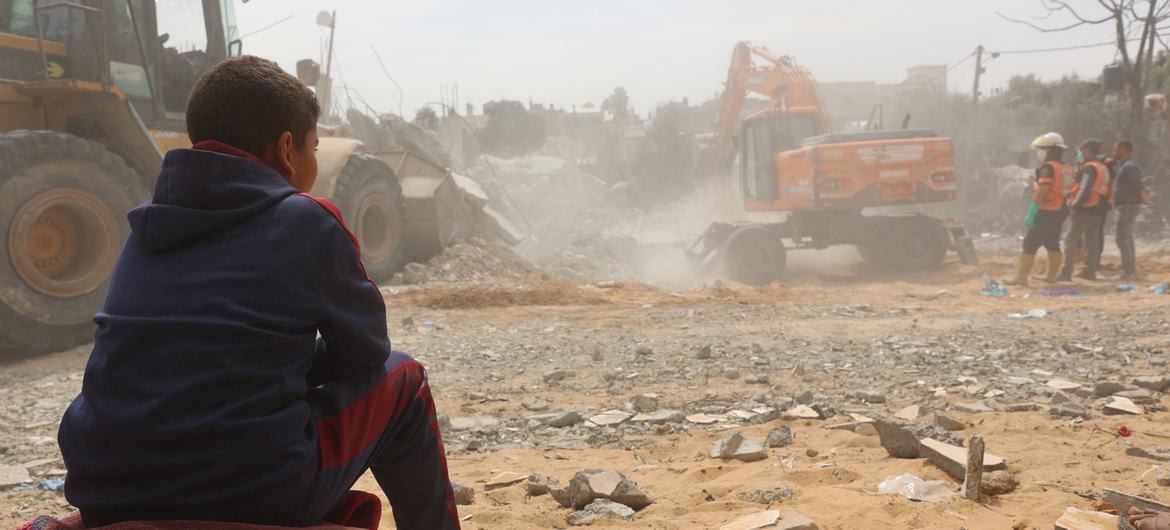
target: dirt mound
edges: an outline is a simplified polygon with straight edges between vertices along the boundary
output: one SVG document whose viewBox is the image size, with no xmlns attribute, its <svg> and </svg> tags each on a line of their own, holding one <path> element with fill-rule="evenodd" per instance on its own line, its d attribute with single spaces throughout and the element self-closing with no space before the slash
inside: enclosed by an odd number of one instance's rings
<svg viewBox="0 0 1170 530">
<path fill-rule="evenodd" d="M 548 282 L 526 287 L 506 287 L 479 285 L 464 287 L 440 289 L 419 293 L 412 301 L 415 306 L 433 309 L 470 309 L 496 307 L 525 306 L 552 306 L 595 305 L 607 303 L 603 298 L 587 294 L 579 286 L 567 283 L 555 282 Z"/>
</svg>

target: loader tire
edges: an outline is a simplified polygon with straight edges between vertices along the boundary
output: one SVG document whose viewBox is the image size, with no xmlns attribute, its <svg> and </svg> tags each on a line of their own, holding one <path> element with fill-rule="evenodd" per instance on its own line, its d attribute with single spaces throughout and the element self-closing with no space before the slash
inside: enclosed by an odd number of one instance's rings
<svg viewBox="0 0 1170 530">
<path fill-rule="evenodd" d="M 872 219 L 874 231 L 866 241 L 858 245 L 859 252 L 867 262 L 884 269 L 911 272 L 933 270 L 941 268 L 949 245 L 949 239 L 946 229 L 935 219 L 924 216 L 917 217 Z"/>
<path fill-rule="evenodd" d="M 66 134 L 47 131 L 14 131 L 0 135 L 0 234 L 4 239 L 5 258 L 0 263 L 0 358 L 12 359 L 65 349 L 92 340 L 95 329 L 91 319 L 103 301 L 114 264 L 130 232 L 125 213 L 149 197 L 138 175 L 118 156 L 96 143 Z"/>
<path fill-rule="evenodd" d="M 783 274 L 786 264 L 786 251 L 783 241 L 775 231 L 759 226 L 745 226 L 737 229 L 730 234 L 720 250 L 723 272 L 730 280 L 749 285 L 764 285 L 779 279 Z"/>
<path fill-rule="evenodd" d="M 349 227 L 359 241 L 363 264 L 369 277 L 377 282 L 387 281 L 400 269 L 405 252 L 405 206 L 401 184 L 391 168 L 381 160 L 366 154 L 358 153 L 350 156 L 345 166 L 338 177 L 334 196 Z"/>
</svg>

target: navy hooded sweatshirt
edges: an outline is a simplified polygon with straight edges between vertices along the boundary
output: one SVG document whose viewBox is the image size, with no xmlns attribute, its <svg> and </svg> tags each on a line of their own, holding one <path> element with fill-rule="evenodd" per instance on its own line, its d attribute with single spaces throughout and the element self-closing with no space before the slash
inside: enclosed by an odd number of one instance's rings
<svg viewBox="0 0 1170 530">
<path fill-rule="evenodd" d="M 167 153 L 152 200 L 129 213 L 132 232 L 117 263 L 105 303 L 95 317 L 97 339 L 85 371 L 82 391 L 65 413 L 58 436 L 67 471 L 65 494 L 88 524 L 137 519 L 209 519 L 242 521 L 297 521 L 320 463 L 317 435 L 306 396 L 318 384 L 379 369 L 389 353 L 384 303 L 379 289 L 368 280 L 360 263 L 359 250 L 332 204 L 297 192 L 275 171 L 241 151 L 213 143 L 204 149 L 175 150 Z"/>
</svg>

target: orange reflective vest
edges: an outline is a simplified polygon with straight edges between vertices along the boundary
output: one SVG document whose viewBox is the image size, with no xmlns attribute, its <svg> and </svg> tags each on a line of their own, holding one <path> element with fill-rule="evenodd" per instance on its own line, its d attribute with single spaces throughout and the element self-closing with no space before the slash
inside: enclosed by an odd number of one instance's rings
<svg viewBox="0 0 1170 530">
<path fill-rule="evenodd" d="M 1041 201 L 1039 205 L 1041 210 L 1054 211 L 1059 211 L 1064 207 L 1065 201 L 1064 185 L 1065 173 L 1065 166 L 1062 162 L 1056 161 L 1046 161 L 1037 172 L 1037 178 L 1033 187 L 1033 191 L 1037 191 L 1042 185 L 1047 185 L 1048 189 Z M 1042 175 L 1044 167 L 1049 167 L 1052 172 L 1051 176 Z"/>
<path fill-rule="evenodd" d="M 1107 201 L 1110 194 L 1109 177 L 1109 170 L 1102 162 L 1096 161 L 1086 162 L 1086 165 L 1093 167 L 1096 172 L 1096 177 L 1090 190 L 1087 198 L 1082 207 L 1087 208 L 1094 207 L 1102 203 L 1102 201 Z M 1074 180 L 1073 184 L 1068 196 L 1068 200 L 1071 204 L 1080 193 L 1080 183 L 1079 178 Z"/>
</svg>

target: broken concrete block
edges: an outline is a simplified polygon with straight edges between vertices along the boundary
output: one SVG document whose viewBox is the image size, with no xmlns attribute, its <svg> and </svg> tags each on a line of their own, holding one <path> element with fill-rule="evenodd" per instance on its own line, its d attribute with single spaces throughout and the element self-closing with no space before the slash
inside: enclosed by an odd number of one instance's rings
<svg viewBox="0 0 1170 530">
<path fill-rule="evenodd" d="M 451 484 L 454 495 L 455 503 L 458 505 L 470 505 L 474 503 L 475 492 L 473 488 L 452 482 Z"/>
<path fill-rule="evenodd" d="M 535 421 L 541 425 L 546 425 L 552 427 L 560 428 L 572 426 L 580 423 L 584 420 L 580 413 L 573 411 L 556 411 L 529 416 L 526 418 Z"/>
<path fill-rule="evenodd" d="M 641 423 L 648 423 L 654 425 L 659 425 L 671 423 L 682 423 L 685 419 L 683 413 L 677 410 L 661 409 L 653 412 L 638 414 L 631 419 L 632 422 Z"/>
<path fill-rule="evenodd" d="M 1170 386 L 1170 373 L 1163 373 L 1165 374 L 1146 376 L 1139 376 L 1132 379 L 1132 384 L 1145 389 L 1160 392 L 1167 390 Z"/>
<path fill-rule="evenodd" d="M 1156 480 L 1157 484 L 1161 486 L 1170 486 L 1170 465 L 1164 464 L 1155 469 Z"/>
<path fill-rule="evenodd" d="M 1063 403 L 1058 405 L 1050 406 L 1049 411 L 1050 415 L 1058 417 L 1075 417 L 1088 418 L 1090 415 L 1084 406 L 1074 403 Z"/>
<path fill-rule="evenodd" d="M 599 498 L 612 500 L 638 510 L 654 503 L 654 497 L 640 488 L 634 480 L 614 470 L 587 469 L 576 473 L 565 489 L 550 489 L 550 493 L 560 505 L 567 508 L 582 509 L 594 500 Z"/>
<path fill-rule="evenodd" d="M 992 496 L 1008 494 L 1015 490 L 1019 485 L 1019 481 L 1015 474 L 1005 470 L 996 470 L 998 471 L 985 472 L 982 477 L 980 491 L 982 494 Z"/>
<path fill-rule="evenodd" d="M 1039 403 L 1031 402 L 1022 402 L 1020 403 L 1015 403 L 1005 404 L 1001 406 L 1002 410 L 1006 412 L 1031 412 L 1040 410 L 1041 406 Z"/>
<path fill-rule="evenodd" d="M 528 496 L 541 496 L 549 493 L 553 489 L 559 489 L 559 483 L 555 478 L 537 474 L 532 474 L 527 478 L 526 487 Z"/>
<path fill-rule="evenodd" d="M 621 424 L 632 417 L 632 415 L 620 410 L 608 410 L 590 417 L 588 420 L 595 425 L 600 426 L 609 426 Z"/>
<path fill-rule="evenodd" d="M 780 510 L 771 510 L 750 514 L 736 519 L 720 528 L 720 530 L 756 530 L 760 529 L 777 530 L 819 530 L 819 526 L 811 519 L 797 512 L 787 512 L 782 518 Z"/>
<path fill-rule="evenodd" d="M 967 428 L 966 424 L 947 415 L 936 412 L 933 416 L 934 424 L 948 431 L 960 431 Z"/>
<path fill-rule="evenodd" d="M 993 412 L 993 409 L 992 409 L 983 403 L 977 402 L 971 403 L 958 403 L 953 406 L 954 410 L 966 413 L 982 413 Z"/>
<path fill-rule="evenodd" d="M 762 460 L 767 458 L 767 451 L 761 443 L 746 439 L 740 432 L 733 432 L 726 435 L 715 443 L 709 452 L 709 458 L 733 459 L 748 462 Z"/>
<path fill-rule="evenodd" d="M 1104 405 L 1103 411 L 1105 415 L 1119 415 L 1124 414 L 1137 415 L 1141 415 L 1145 412 L 1143 408 L 1127 398 L 1119 396 L 1114 396 L 1110 402 Z"/>
<path fill-rule="evenodd" d="M 929 459 L 933 464 L 959 480 L 963 480 L 965 475 L 967 455 L 967 449 L 928 438 L 920 441 L 921 453 Z M 1007 469 L 1006 463 L 1002 458 L 985 452 L 984 457 L 984 472 Z"/>
<path fill-rule="evenodd" d="M 510 486 L 527 480 L 530 475 L 507 471 L 504 471 L 492 477 L 485 485 L 485 490 L 489 491 Z"/>
<path fill-rule="evenodd" d="M 553 370 L 544 374 L 542 378 L 545 383 L 551 385 L 559 382 L 576 375 L 574 371 L 568 370 Z"/>
<path fill-rule="evenodd" d="M 477 416 L 450 418 L 450 430 L 454 431 L 471 430 L 487 430 L 498 426 L 500 423 L 499 419 L 491 416 L 475 415 Z"/>
<path fill-rule="evenodd" d="M 916 435 L 904 425 L 879 419 L 874 424 L 880 437 L 881 443 L 891 457 L 898 458 L 917 458 L 921 457 L 920 443 Z"/>
<path fill-rule="evenodd" d="M 1103 512 L 1089 511 L 1070 506 L 1054 524 L 1055 530 L 1095 530 L 1119 528 L 1118 523 L 1119 516 Z"/>
<path fill-rule="evenodd" d="M 915 421 L 921 416 L 921 407 L 918 405 L 912 405 L 905 407 L 893 415 L 897 418 L 908 421 Z"/>
<path fill-rule="evenodd" d="M 787 419 L 821 419 L 822 417 L 820 413 L 819 413 L 811 407 L 806 405 L 797 405 L 784 412 L 783 417 Z"/>
<path fill-rule="evenodd" d="M 1125 385 L 1119 382 L 1109 381 L 1103 381 L 1096 384 L 1093 389 L 1093 395 L 1097 397 L 1105 397 L 1110 396 L 1127 388 Z"/>
<path fill-rule="evenodd" d="M 604 519 L 632 521 L 635 516 L 635 510 L 629 507 L 619 503 L 605 499 L 596 499 L 581 510 L 569 514 L 566 519 L 569 524 L 573 526 L 579 526 L 590 525 L 597 520 Z"/>
<path fill-rule="evenodd" d="M 768 505 L 781 502 L 790 499 L 794 496 L 794 490 L 789 486 L 785 484 L 782 484 L 770 487 L 754 487 L 737 492 L 737 498 L 745 502 Z"/>
<path fill-rule="evenodd" d="M 788 446 L 792 443 L 792 434 L 790 428 L 786 426 L 781 426 L 773 429 L 768 433 L 766 440 L 767 447 L 772 448 L 780 448 Z"/>
<path fill-rule="evenodd" d="M 657 394 L 640 394 L 633 398 L 632 403 L 634 410 L 640 413 L 650 413 L 656 411 L 659 407 Z"/>
<path fill-rule="evenodd" d="M 698 413 L 696 414 L 692 414 L 685 417 L 686 421 L 702 425 L 706 425 L 713 424 L 725 419 L 724 417 L 710 415 L 702 413 Z"/>
<path fill-rule="evenodd" d="M 1066 391 L 1071 391 L 1079 388 L 1083 385 L 1059 378 L 1049 380 L 1046 384 L 1046 386 L 1059 390 Z"/>
</svg>

